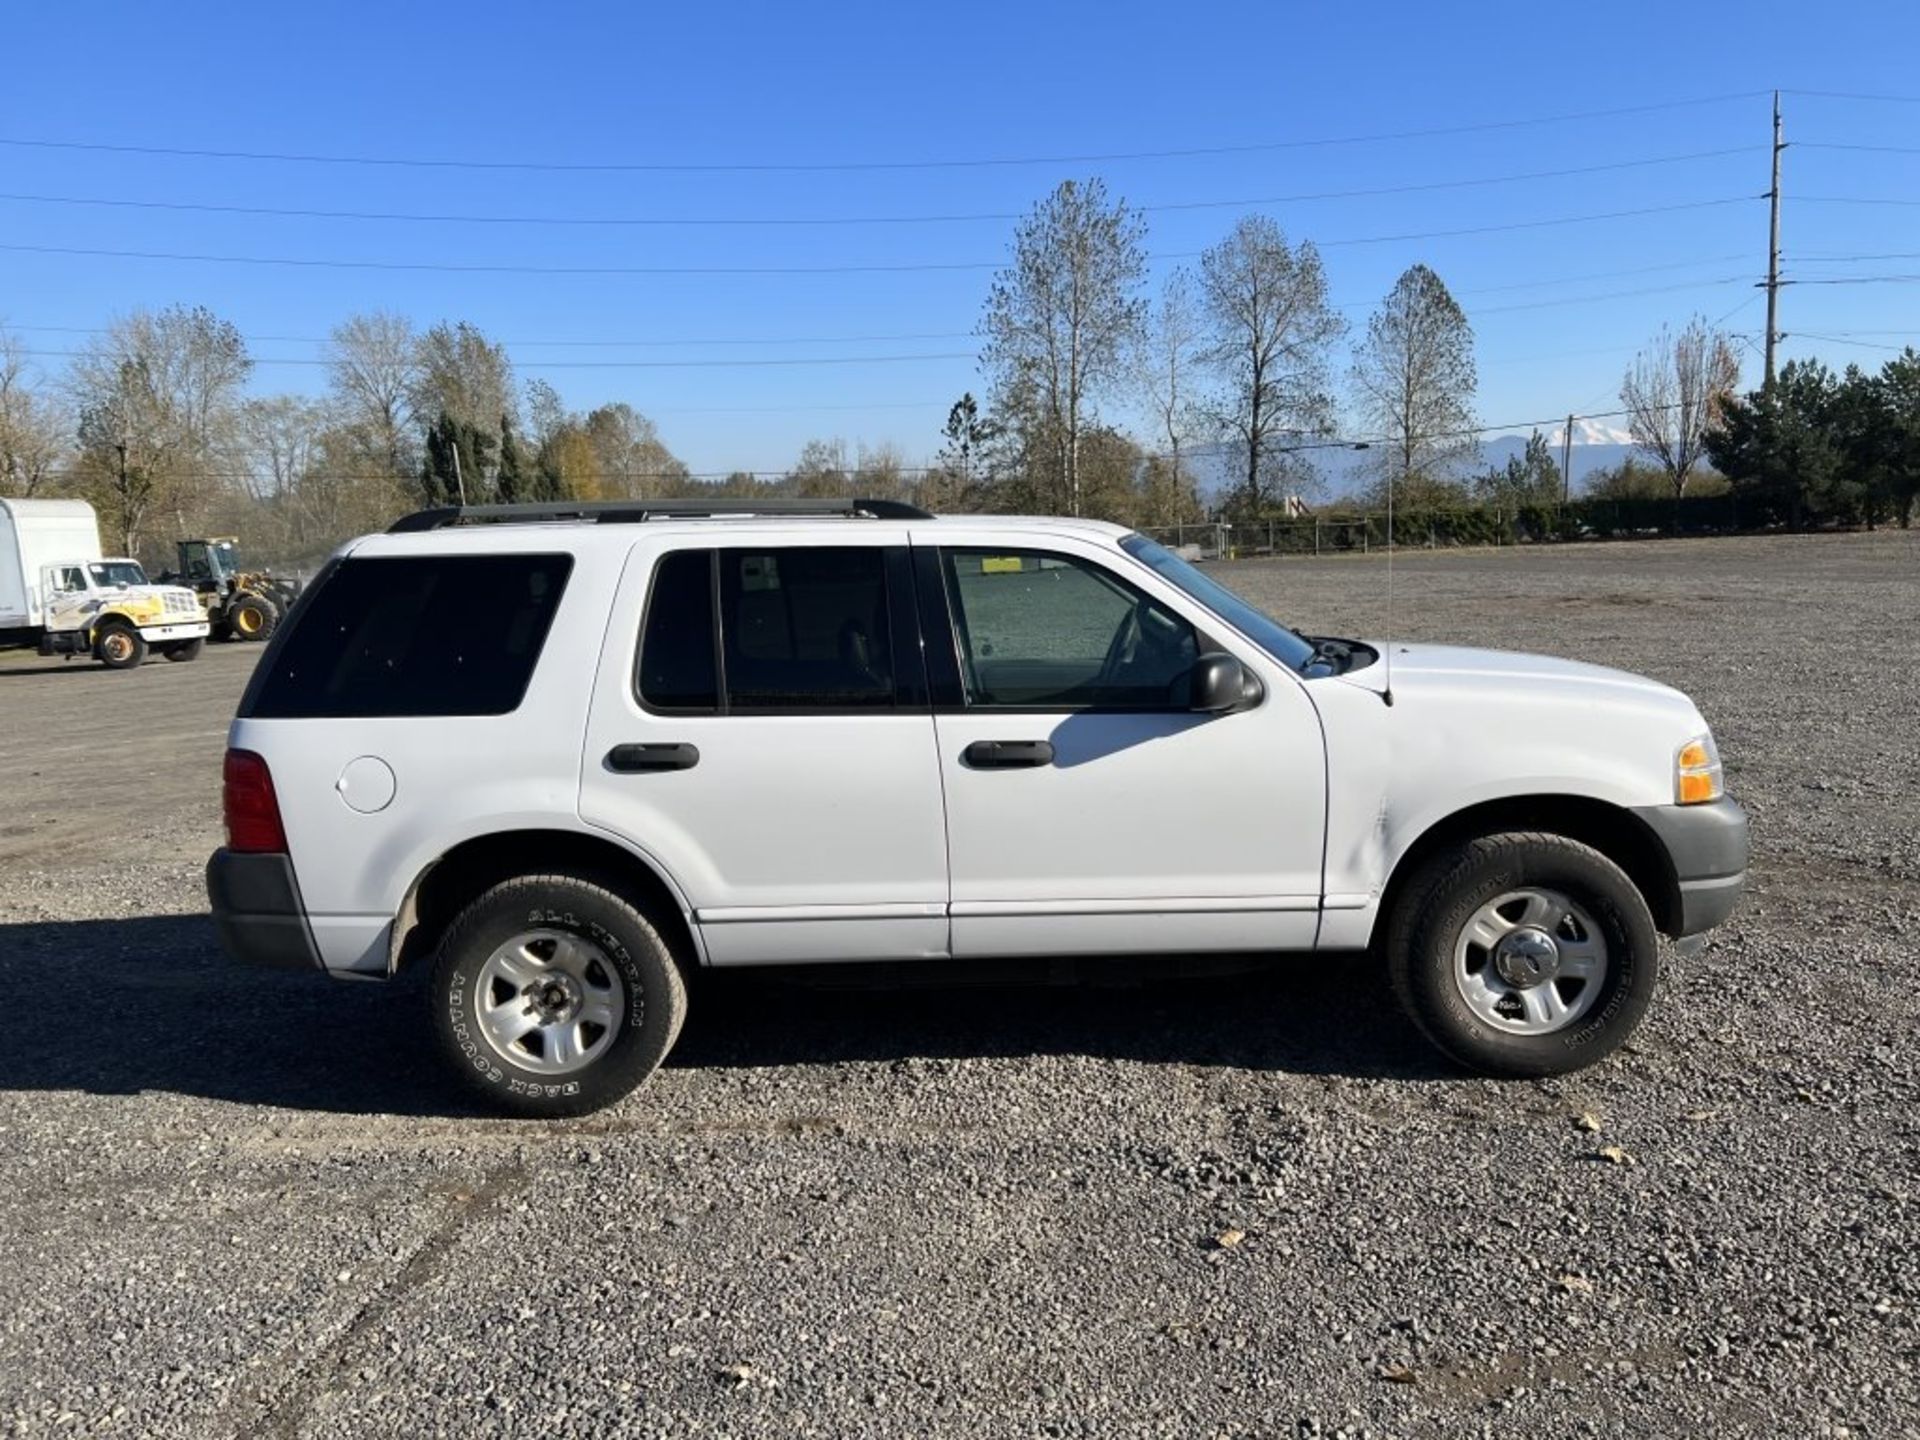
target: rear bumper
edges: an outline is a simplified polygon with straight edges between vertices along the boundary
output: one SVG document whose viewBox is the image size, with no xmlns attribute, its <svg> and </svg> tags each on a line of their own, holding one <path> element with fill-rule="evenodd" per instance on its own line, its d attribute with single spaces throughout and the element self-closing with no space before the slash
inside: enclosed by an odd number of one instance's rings
<svg viewBox="0 0 1920 1440">
<path fill-rule="evenodd" d="M 229 957 L 250 964 L 282 969 L 317 969 L 322 963 L 300 896 L 290 860 L 285 854 L 236 853 L 223 848 L 215 852 L 207 864 L 206 879 L 213 920 L 222 945 Z"/>
<path fill-rule="evenodd" d="M 1675 939 L 1698 935 L 1720 924 L 1732 913 L 1745 887 L 1749 850 L 1748 820 L 1743 809 L 1729 798 L 1703 805 L 1647 807 L 1634 811 L 1660 839 L 1671 861 L 1678 886 L 1679 902 Z"/>
</svg>

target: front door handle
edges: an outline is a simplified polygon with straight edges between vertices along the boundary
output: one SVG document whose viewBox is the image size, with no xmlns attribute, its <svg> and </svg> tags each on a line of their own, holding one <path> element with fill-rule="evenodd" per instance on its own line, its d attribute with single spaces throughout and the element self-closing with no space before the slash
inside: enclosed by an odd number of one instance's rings
<svg viewBox="0 0 1920 1440">
<path fill-rule="evenodd" d="M 982 739 L 967 746 L 963 753 L 963 760 L 975 769 L 1005 769 L 1037 767 L 1052 764 L 1055 750 L 1050 742 L 1030 740 L 991 741 Z"/>
<path fill-rule="evenodd" d="M 691 743 L 628 743 L 614 746 L 606 755 L 606 765 L 610 770 L 620 773 L 639 773 L 690 769 L 699 762 L 698 748 Z"/>
</svg>

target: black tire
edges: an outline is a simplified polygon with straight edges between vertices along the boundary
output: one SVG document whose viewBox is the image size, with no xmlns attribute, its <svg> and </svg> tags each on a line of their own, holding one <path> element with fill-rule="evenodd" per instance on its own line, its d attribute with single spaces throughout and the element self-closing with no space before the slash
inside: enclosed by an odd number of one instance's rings
<svg viewBox="0 0 1920 1440">
<path fill-rule="evenodd" d="M 198 659 L 204 648 L 205 640 L 201 636 L 184 641 L 172 642 L 161 647 L 161 653 L 169 662 L 189 662 Z"/>
<path fill-rule="evenodd" d="M 95 632 L 94 645 L 94 657 L 107 668 L 121 670 L 137 668 L 147 657 L 148 643 L 135 627 L 123 620 L 112 619 L 101 624 Z"/>
<path fill-rule="evenodd" d="M 227 610 L 227 626 L 234 639 L 251 642 L 263 642 L 271 636 L 279 621 L 280 611 L 272 602 L 263 596 L 249 592 L 237 597 Z"/>
<path fill-rule="evenodd" d="M 677 1037 L 687 1009 L 684 979 L 668 944 L 640 909 L 594 879 L 566 873 L 507 880 L 483 893 L 456 918 L 439 945 L 429 986 L 437 1042 L 449 1063 L 496 1111 L 524 1117 L 579 1116 L 615 1103 L 643 1083 L 661 1063 Z M 588 940 L 617 970 L 626 995 L 623 1021 L 602 1053 L 577 1071 L 553 1078 L 504 1057 L 483 1034 L 478 1021 L 476 987 L 490 958 L 499 948 L 529 928 L 570 932 Z"/>
<path fill-rule="evenodd" d="M 1599 851 L 1563 836 L 1544 833 L 1507 833 L 1480 838 L 1436 857 L 1405 889 L 1388 924 L 1385 955 L 1392 985 L 1411 1019 L 1434 1045 L 1460 1064 L 1487 1075 L 1539 1078 L 1580 1069 L 1608 1055 L 1633 1033 L 1651 1001 L 1659 969 L 1657 932 L 1645 898 L 1623 871 Z M 1586 912 L 1607 948 L 1607 968 L 1596 995 L 1565 1028 L 1536 1036 L 1506 1033 L 1473 1012 L 1455 976 L 1455 944 L 1478 909 L 1504 894 L 1526 887 L 1541 887 L 1561 893 Z"/>
</svg>

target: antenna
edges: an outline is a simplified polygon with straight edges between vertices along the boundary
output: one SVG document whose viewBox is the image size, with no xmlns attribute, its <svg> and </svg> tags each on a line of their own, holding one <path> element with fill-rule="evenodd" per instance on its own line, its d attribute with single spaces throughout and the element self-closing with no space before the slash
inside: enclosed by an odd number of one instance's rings
<svg viewBox="0 0 1920 1440">
<path fill-rule="evenodd" d="M 1389 708 L 1394 704 L 1392 680 L 1394 585 L 1394 553 L 1395 549 L 1394 520 L 1395 477 L 1390 464 L 1387 473 L 1387 511 L 1386 540 L 1387 544 L 1386 623 L 1383 639 L 1385 686 L 1382 696 L 1383 701 Z"/>
</svg>

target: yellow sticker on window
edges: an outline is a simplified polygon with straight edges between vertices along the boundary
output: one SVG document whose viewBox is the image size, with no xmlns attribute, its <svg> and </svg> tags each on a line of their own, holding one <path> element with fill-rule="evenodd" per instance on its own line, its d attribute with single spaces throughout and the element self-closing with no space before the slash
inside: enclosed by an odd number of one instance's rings
<svg viewBox="0 0 1920 1440">
<path fill-rule="evenodd" d="M 1022 569 L 1022 558 L 1018 556 L 997 557 L 993 556 L 986 556 L 981 559 L 981 573 L 1019 573 Z"/>
</svg>

